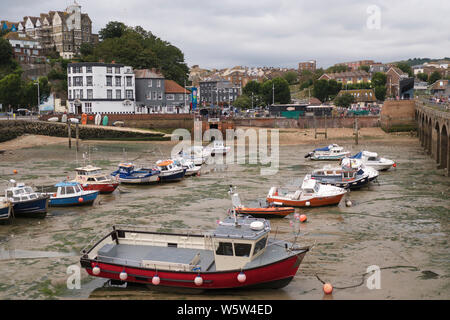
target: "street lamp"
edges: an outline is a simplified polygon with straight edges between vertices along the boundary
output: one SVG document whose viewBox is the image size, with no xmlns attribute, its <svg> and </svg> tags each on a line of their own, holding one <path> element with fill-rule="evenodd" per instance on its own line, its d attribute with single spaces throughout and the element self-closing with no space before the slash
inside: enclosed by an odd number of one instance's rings
<svg viewBox="0 0 450 320">
<path fill-rule="evenodd" d="M 273 84 L 273 89 L 272 87 L 273 91 L 273 106 L 274 104 L 274 81 Z"/>
<path fill-rule="evenodd" d="M 40 107 L 39 109 L 40 103 L 40 91 L 39 80 L 36 81 L 38 82 L 33 84 L 38 86 L 38 105 L 37 103 L 38 113 L 40 117 Z"/>
</svg>

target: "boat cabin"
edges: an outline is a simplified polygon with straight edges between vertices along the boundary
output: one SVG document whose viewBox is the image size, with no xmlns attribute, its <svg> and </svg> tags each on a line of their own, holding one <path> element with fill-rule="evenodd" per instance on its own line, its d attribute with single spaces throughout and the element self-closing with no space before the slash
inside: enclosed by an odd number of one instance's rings
<svg viewBox="0 0 450 320">
<path fill-rule="evenodd" d="M 354 179 L 356 178 L 358 174 L 363 174 L 363 170 L 357 170 L 349 168 L 349 169 L 332 168 L 328 168 L 326 169 L 322 169 L 314 170 L 313 174 L 312 175 L 313 178 L 337 178 L 337 177 L 341 178 L 345 180 Z"/>
<path fill-rule="evenodd" d="M 76 196 L 81 194 L 83 190 L 78 182 L 62 182 L 55 185 L 57 189 L 56 194 L 53 194 L 54 197 L 65 197 Z"/>
<path fill-rule="evenodd" d="M 26 201 L 36 199 L 40 198 L 39 197 L 38 193 L 34 192 L 32 188 L 22 183 L 18 183 L 13 187 L 11 187 L 5 190 L 5 197 L 15 202 L 22 201 Z"/>
<path fill-rule="evenodd" d="M 303 182 L 301 189 L 305 195 L 311 195 L 315 193 L 318 193 L 320 189 L 320 185 L 316 180 L 310 179 L 305 179 Z"/>
<path fill-rule="evenodd" d="M 157 162 L 157 166 L 159 167 L 161 172 L 167 171 L 171 171 L 179 169 L 181 166 L 177 165 L 173 160 L 167 160 L 165 161 Z"/>
<path fill-rule="evenodd" d="M 111 180 L 103 173 L 101 168 L 95 167 L 88 165 L 88 166 L 80 168 L 76 168 L 77 176 L 76 178 L 78 182 L 82 183 L 86 183 L 105 182 L 109 180 Z"/>
<path fill-rule="evenodd" d="M 118 170 L 120 174 L 131 174 L 134 170 L 135 166 L 133 164 L 129 163 L 122 163 L 118 165 L 119 170 Z"/>
</svg>

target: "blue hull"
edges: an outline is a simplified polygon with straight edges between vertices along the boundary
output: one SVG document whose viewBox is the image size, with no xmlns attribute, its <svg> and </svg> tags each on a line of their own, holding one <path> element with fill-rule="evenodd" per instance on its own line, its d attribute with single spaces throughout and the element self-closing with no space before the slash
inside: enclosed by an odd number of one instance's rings
<svg viewBox="0 0 450 320">
<path fill-rule="evenodd" d="M 36 217 L 45 217 L 47 212 L 49 197 L 39 198 L 41 199 L 30 200 L 22 202 L 14 203 L 13 208 L 15 217 L 21 216 Z"/>
<path fill-rule="evenodd" d="M 49 204 L 52 207 L 56 207 L 75 206 L 86 205 L 90 205 L 94 202 L 98 195 L 98 192 L 97 192 L 89 194 L 80 196 L 69 197 L 65 198 L 59 198 L 50 199 Z M 83 198 L 83 202 L 79 202 L 79 198 Z"/>
<path fill-rule="evenodd" d="M 356 181 L 348 182 L 340 180 L 335 180 L 333 181 L 329 179 L 322 179 L 319 177 L 312 176 L 312 178 L 314 178 L 318 182 L 322 184 L 330 185 L 343 188 L 352 190 L 359 189 L 369 184 L 369 182 L 370 182 L 368 177 L 357 180 Z"/>
<path fill-rule="evenodd" d="M 6 220 L 10 218 L 10 207 L 4 207 L 6 208 L 1 208 L 0 211 L 0 220 Z"/>
<path fill-rule="evenodd" d="M 170 175 L 164 176 L 161 175 L 160 177 L 160 181 L 163 182 L 172 182 L 181 180 L 184 178 L 186 170 L 182 170 L 184 171 Z"/>
</svg>

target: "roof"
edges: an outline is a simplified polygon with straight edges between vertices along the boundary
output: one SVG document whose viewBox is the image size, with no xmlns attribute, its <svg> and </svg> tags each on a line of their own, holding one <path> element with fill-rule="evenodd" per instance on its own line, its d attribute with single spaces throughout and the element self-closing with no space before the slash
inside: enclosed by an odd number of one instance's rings
<svg viewBox="0 0 450 320">
<path fill-rule="evenodd" d="M 342 90 L 338 93 L 338 97 L 344 94 L 349 94 L 353 96 L 357 102 L 376 101 L 375 93 L 373 89 L 359 89 L 355 90 Z"/>
<path fill-rule="evenodd" d="M 29 41 L 33 41 L 37 43 L 38 43 L 38 41 L 25 34 L 22 34 L 22 36 L 17 32 L 10 32 L 4 36 L 4 39 L 11 40 L 16 40 Z"/>
<path fill-rule="evenodd" d="M 335 79 L 339 78 L 356 77 L 364 77 L 369 78 L 370 76 L 370 74 L 363 70 L 359 70 L 355 71 L 351 71 L 335 73 L 326 73 L 322 75 L 319 79 L 323 77 L 323 76 L 327 76 L 328 78 Z"/>
<path fill-rule="evenodd" d="M 404 77 L 408 77 L 408 74 L 402 71 L 402 70 L 395 66 L 391 66 L 389 70 L 388 69 L 387 73 L 392 70 L 400 76 Z"/>
<path fill-rule="evenodd" d="M 192 93 L 188 90 L 187 90 L 172 80 L 165 80 L 165 93 L 185 93 L 189 94 Z"/>
<path fill-rule="evenodd" d="M 138 79 L 147 79 L 160 78 L 164 78 L 164 76 L 156 70 L 155 69 L 149 70 L 151 69 L 136 69 L 138 70 L 134 70 L 135 78 Z"/>
<path fill-rule="evenodd" d="M 302 188 L 303 189 L 313 189 L 315 186 L 317 182 L 316 180 L 312 179 L 306 179 L 303 181 Z"/>
<path fill-rule="evenodd" d="M 62 182 L 55 184 L 55 187 L 60 187 L 75 186 L 80 184 L 76 182 L 69 182 L 66 181 Z"/>
<path fill-rule="evenodd" d="M 8 30 L 12 30 L 10 29 L 14 26 L 16 29 L 18 26 L 19 22 L 12 22 L 4 20 L 1 21 L 1 25 L 0 27 L 3 28 L 3 25 L 6 24 Z"/>
<path fill-rule="evenodd" d="M 221 238 L 229 238 L 240 239 L 255 240 L 259 238 L 264 234 L 270 231 L 270 224 L 269 220 L 252 218 L 248 217 L 238 217 L 237 220 L 239 227 L 236 227 L 234 217 L 228 217 L 221 222 L 213 233 L 213 236 Z M 265 229 L 259 230 L 253 230 L 250 223 L 257 222 L 263 223 Z"/>
<path fill-rule="evenodd" d="M 431 85 L 430 88 L 432 90 L 445 90 L 449 85 L 449 80 L 444 80 L 440 79 L 442 80 L 438 80 Z"/>
<path fill-rule="evenodd" d="M 88 172 L 93 171 L 101 170 L 101 168 L 92 166 L 90 165 L 89 165 L 85 167 L 81 167 L 74 169 L 77 171 L 84 171 Z"/>
</svg>

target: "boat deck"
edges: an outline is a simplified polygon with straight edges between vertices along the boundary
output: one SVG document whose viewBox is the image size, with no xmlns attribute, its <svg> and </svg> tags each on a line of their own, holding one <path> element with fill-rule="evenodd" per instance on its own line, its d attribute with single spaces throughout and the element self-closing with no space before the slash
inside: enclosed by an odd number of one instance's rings
<svg viewBox="0 0 450 320">
<path fill-rule="evenodd" d="M 111 263 L 136 267 L 146 267 L 153 268 L 154 265 L 160 266 L 162 265 L 167 267 L 167 269 L 186 268 L 191 269 L 185 271 L 192 271 L 193 268 L 200 268 L 200 270 L 196 269 L 196 271 L 215 271 L 214 256 L 214 252 L 209 250 L 171 247 L 140 245 L 116 244 L 105 244 L 98 252 L 98 259 L 100 262 Z"/>
</svg>

